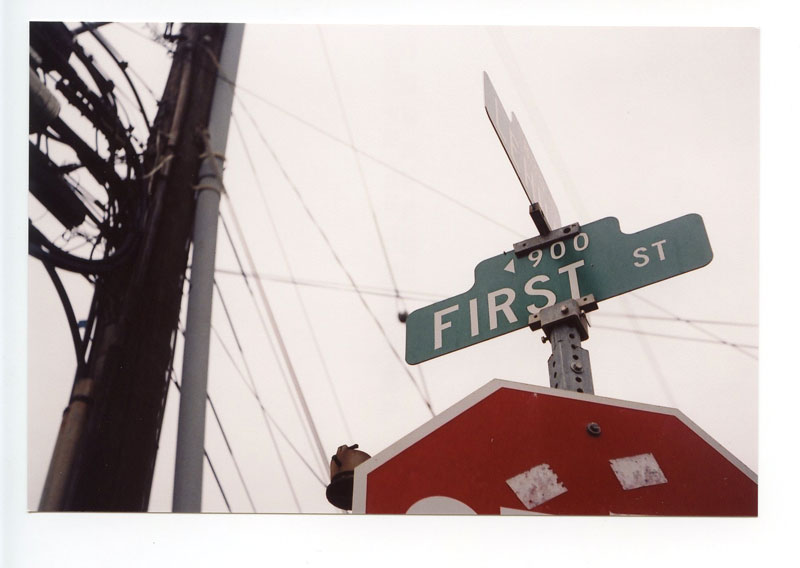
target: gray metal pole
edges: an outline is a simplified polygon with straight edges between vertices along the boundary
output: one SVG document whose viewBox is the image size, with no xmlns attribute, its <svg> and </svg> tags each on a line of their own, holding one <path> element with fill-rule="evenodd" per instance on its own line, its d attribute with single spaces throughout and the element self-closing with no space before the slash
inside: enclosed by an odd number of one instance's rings
<svg viewBox="0 0 800 568">
<path fill-rule="evenodd" d="M 593 294 L 582 298 L 566 300 L 541 310 L 537 316 L 536 328 L 540 327 L 545 333 L 546 340 L 551 343 L 552 354 L 548 360 L 550 387 L 559 389 L 590 394 L 594 394 L 593 382 L 589 354 L 581 345 L 582 341 L 588 339 L 588 322 L 584 310 L 592 310 L 597 308 Z"/>
<path fill-rule="evenodd" d="M 232 108 L 235 83 L 245 24 L 228 24 L 220 58 L 208 129 L 208 153 L 200 167 L 193 239 L 191 283 L 188 299 L 186 332 L 185 336 L 173 498 L 173 512 L 201 512 L 205 419 L 211 315 L 217 229 L 220 195 L 223 189 L 221 177 L 223 156 L 225 152 Z"/>
</svg>

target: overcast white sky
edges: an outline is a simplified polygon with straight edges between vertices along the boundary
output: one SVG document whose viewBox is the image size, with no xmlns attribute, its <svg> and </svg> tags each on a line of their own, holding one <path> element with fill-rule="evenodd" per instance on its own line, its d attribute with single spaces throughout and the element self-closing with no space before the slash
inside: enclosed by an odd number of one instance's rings
<svg viewBox="0 0 800 568">
<path fill-rule="evenodd" d="M 404 351 L 404 328 L 395 315 L 468 290 L 476 263 L 535 233 L 522 190 L 483 110 L 482 72 L 487 71 L 508 112 L 516 112 L 566 224 L 616 216 L 625 232 L 634 232 L 691 212 L 703 216 L 715 258 L 709 266 L 601 304 L 588 343 L 597 395 L 678 408 L 753 470 L 759 472 L 759 364 L 764 365 L 763 349 L 737 349 L 711 341 L 708 332 L 731 343 L 759 346 L 759 293 L 759 253 L 759 32 L 753 28 L 403 27 L 251 26 L 247 26 L 238 82 L 244 89 L 233 111 L 258 175 L 255 180 L 236 125 L 230 131 L 225 180 L 230 198 L 221 211 L 232 228 L 231 208 L 238 216 L 260 272 L 286 279 L 290 274 L 277 240 L 281 242 L 296 280 L 342 284 L 349 282 L 281 170 L 288 175 L 356 283 L 366 289 L 392 289 L 370 206 L 371 201 L 398 288 L 410 297 L 399 305 L 392 297 L 364 294 L 398 353 Z M 420 381 L 419 368 L 400 365 L 356 293 L 317 286 L 296 287 L 270 278 L 264 284 L 327 452 L 348 441 L 374 455 L 430 418 L 406 371 Z M 35 508 L 71 380 L 74 357 L 58 299 L 35 262 L 30 261 L 29 332 L 48 352 L 28 353 L 29 399 L 28 507 Z M 209 389 L 258 512 L 297 511 L 258 407 L 219 343 L 213 339 Z M 546 360 L 550 350 L 532 332 L 521 330 L 421 365 L 434 410 L 440 412 L 495 377 L 547 386 Z M 245 287 L 237 276 L 220 273 L 218 280 L 267 409 L 320 477 L 324 472 L 306 437 Z M 170 391 L 150 510 L 170 510 L 177 394 Z M 155 48 L 125 30 L 109 28 L 107 35 L 124 55 L 129 48 L 131 65 L 159 93 L 168 61 L 142 51 Z M 283 441 L 278 442 L 302 512 L 331 512 L 322 486 Z M 234 512 L 249 512 L 250 505 L 210 413 L 207 446 Z M 204 478 L 204 511 L 226 510 L 209 470 Z M 234 348 L 231 330 L 217 302 L 213 322 L 227 348 Z M 235 258 L 221 230 L 217 267 L 236 270 Z M 726 321 L 752 325 L 689 324 L 649 318 L 674 316 L 699 321 Z M 311 339 L 303 308 L 313 324 L 323 360 Z M 358 155 L 346 144 L 350 131 Z"/>
</svg>

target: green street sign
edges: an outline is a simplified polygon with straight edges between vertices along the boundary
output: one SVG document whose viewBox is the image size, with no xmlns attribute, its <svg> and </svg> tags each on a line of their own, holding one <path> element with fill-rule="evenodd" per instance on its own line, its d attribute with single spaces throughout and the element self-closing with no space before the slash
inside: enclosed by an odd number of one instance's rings
<svg viewBox="0 0 800 568">
<path fill-rule="evenodd" d="M 597 302 L 705 266 L 713 257 L 702 217 L 696 214 L 689 214 L 632 234 L 625 234 L 620 231 L 618 218 L 609 217 L 582 226 L 580 232 L 536 250 L 518 256 L 512 251 L 481 261 L 475 268 L 475 284 L 466 293 L 438 302 L 412 312 L 406 322 L 406 362 L 415 364 L 528 326 L 537 311 L 561 301 L 593 294 Z"/>
</svg>

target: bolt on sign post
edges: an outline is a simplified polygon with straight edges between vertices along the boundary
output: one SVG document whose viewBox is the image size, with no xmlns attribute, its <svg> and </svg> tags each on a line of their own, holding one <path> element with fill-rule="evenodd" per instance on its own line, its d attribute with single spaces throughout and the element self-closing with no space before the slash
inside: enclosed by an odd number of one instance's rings
<svg viewBox="0 0 800 568">
<path fill-rule="evenodd" d="M 757 476 L 678 410 L 498 380 L 492 381 L 355 469 L 353 512 L 384 514 L 492 514 L 739 516 L 757 516 Z"/>
<path fill-rule="evenodd" d="M 591 294 L 598 302 L 704 266 L 711 261 L 713 255 L 702 218 L 696 214 L 690 214 L 632 234 L 621 233 L 618 219 L 609 217 L 582 226 L 563 238 L 523 255 L 507 252 L 480 262 L 475 269 L 475 282 L 469 291 L 411 312 L 406 322 L 406 362 L 415 364 L 534 324 L 540 310 L 565 300 L 583 298 Z"/>
</svg>

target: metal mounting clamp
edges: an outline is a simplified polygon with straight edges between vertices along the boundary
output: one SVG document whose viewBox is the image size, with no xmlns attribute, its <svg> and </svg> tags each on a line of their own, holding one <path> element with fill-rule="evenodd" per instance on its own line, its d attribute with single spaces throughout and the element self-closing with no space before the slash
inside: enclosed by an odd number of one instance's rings
<svg viewBox="0 0 800 568">
<path fill-rule="evenodd" d="M 579 223 L 574 223 L 549 232 L 545 234 L 527 239 L 514 244 L 513 249 L 516 256 L 522 256 L 530 251 L 545 247 L 553 243 L 578 234 L 581 231 Z"/>
<path fill-rule="evenodd" d="M 529 326 L 532 330 L 542 329 L 549 339 L 550 330 L 555 326 L 567 323 L 575 326 L 578 330 L 582 340 L 588 339 L 588 322 L 584 313 L 597 309 L 597 302 L 592 293 L 577 299 L 569 299 L 543 309 L 538 313 L 531 316 L 531 322 Z"/>
<path fill-rule="evenodd" d="M 588 329 L 589 325 L 585 312 L 597 309 L 597 304 L 592 294 L 576 299 L 569 299 L 543 309 L 532 317 L 534 321 L 529 326 L 534 330 L 541 328 L 551 345 L 552 354 L 548 360 L 548 370 L 551 387 L 582 393 L 594 394 L 594 390 L 589 355 L 588 351 L 581 347 L 581 342 L 589 338 Z"/>
</svg>

